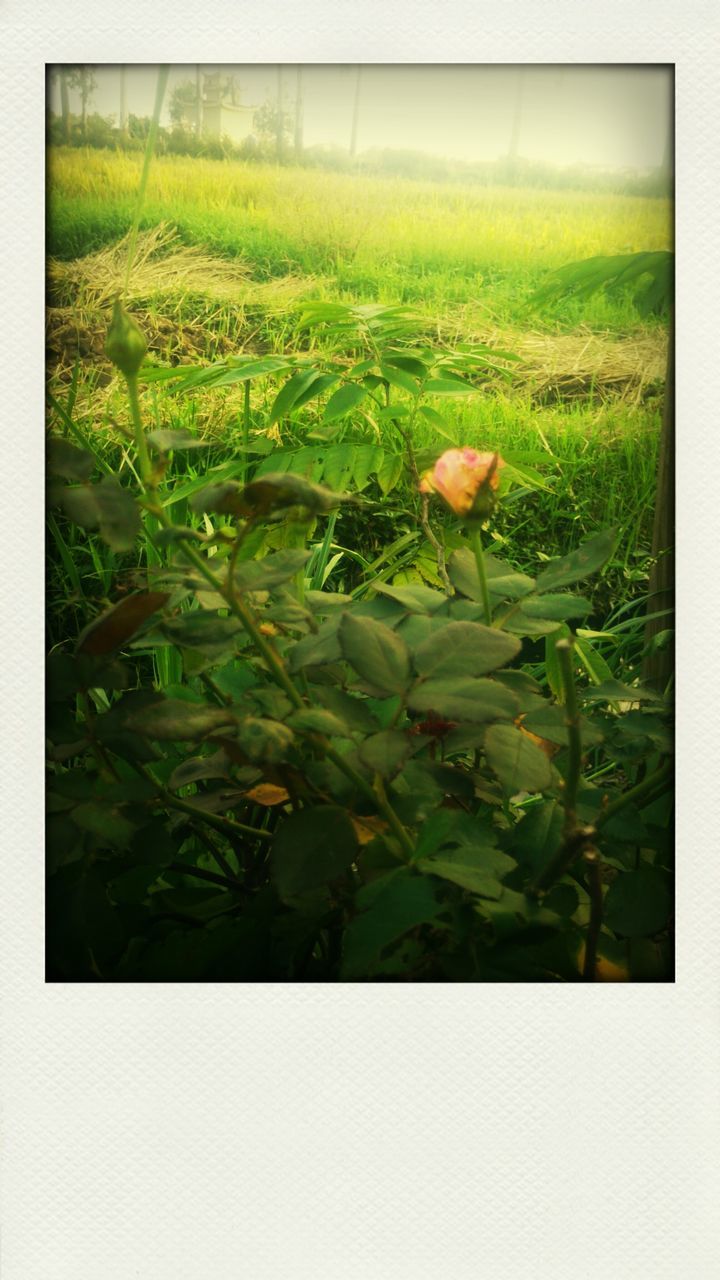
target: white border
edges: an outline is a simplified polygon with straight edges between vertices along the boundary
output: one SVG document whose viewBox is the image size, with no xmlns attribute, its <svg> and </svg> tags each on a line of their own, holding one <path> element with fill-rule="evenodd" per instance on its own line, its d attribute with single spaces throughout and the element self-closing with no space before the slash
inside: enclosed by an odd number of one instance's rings
<svg viewBox="0 0 720 1280">
<path fill-rule="evenodd" d="M 717 695 L 715 532 L 718 495 L 717 272 L 718 15 L 713 3 L 601 3 L 466 0 L 296 4 L 126 0 L 120 5 L 7 0 L 0 12 L 4 55 L 4 205 L 9 217 L 2 243 L 3 461 L 3 821 L 2 927 L 3 1049 L 2 1280 L 427 1280 L 445 1274 L 453 1280 L 577 1280 L 706 1280 L 720 1265 L 715 1154 L 720 1147 L 718 1002 Z M 679 914 L 678 976 L 675 985 L 622 987 L 284 986 L 44 986 L 41 757 L 42 743 L 43 193 L 43 96 L 45 62 L 233 62 L 674 62 L 677 68 L 678 364 L 678 642 Z"/>
</svg>

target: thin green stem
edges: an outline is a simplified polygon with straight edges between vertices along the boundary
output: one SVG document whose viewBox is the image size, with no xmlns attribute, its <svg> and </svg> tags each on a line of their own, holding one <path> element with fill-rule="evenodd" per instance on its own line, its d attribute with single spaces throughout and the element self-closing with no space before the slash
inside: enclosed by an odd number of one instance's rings
<svg viewBox="0 0 720 1280">
<path fill-rule="evenodd" d="M 246 379 L 244 386 L 243 429 L 243 443 L 244 449 L 241 476 L 242 483 L 245 484 L 247 477 L 248 455 L 247 451 L 249 444 L 251 420 L 250 393 L 250 387 L 251 379 Z"/>
<path fill-rule="evenodd" d="M 129 242 L 123 291 L 127 295 L 132 268 L 134 261 L 140 220 L 145 197 L 151 162 L 154 154 L 162 105 L 170 69 L 169 65 L 161 65 L 158 70 L 158 75 L 154 107 L 146 144 L 143 166 Z"/>
<path fill-rule="evenodd" d="M 272 833 L 202 809 L 179 797 L 175 796 L 159 783 L 148 767 L 138 762 L 134 762 L 133 766 L 138 773 L 156 789 L 158 795 L 167 806 L 188 814 L 199 822 L 203 822 L 221 832 L 239 836 L 249 836 L 255 839 L 272 840 Z"/>
<path fill-rule="evenodd" d="M 653 793 L 660 790 L 672 772 L 672 762 L 668 761 L 654 772 L 645 778 L 633 788 L 626 792 L 608 805 L 600 814 L 597 819 L 595 825 L 598 831 L 620 811 L 627 805 L 642 800 L 649 799 Z"/>
<path fill-rule="evenodd" d="M 582 744 L 580 728 L 580 721 L 572 659 L 573 645 L 573 638 L 563 638 L 557 642 L 555 647 L 558 658 L 563 688 L 566 717 L 565 722 L 568 733 L 569 760 L 563 793 L 563 803 L 565 814 L 564 828 L 566 839 L 577 829 L 577 794 L 580 780 L 582 763 Z"/>
<path fill-rule="evenodd" d="M 492 613 L 480 531 L 478 524 L 469 525 L 468 531 L 476 565 L 485 617 L 486 626 L 492 626 Z"/>
<path fill-rule="evenodd" d="M 134 434 L 134 440 L 138 456 L 141 480 L 144 488 L 152 502 L 156 502 L 156 492 L 153 480 L 152 464 L 142 419 L 139 401 L 137 374 L 126 375 L 126 380 Z"/>
</svg>

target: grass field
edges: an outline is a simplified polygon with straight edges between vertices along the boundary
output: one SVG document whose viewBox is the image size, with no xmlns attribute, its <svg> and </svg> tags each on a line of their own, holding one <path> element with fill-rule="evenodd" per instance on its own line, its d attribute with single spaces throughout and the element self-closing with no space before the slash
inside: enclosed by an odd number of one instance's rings
<svg viewBox="0 0 720 1280">
<path fill-rule="evenodd" d="M 516 511 L 499 530 L 520 560 L 555 552 L 564 540 L 607 523 L 619 523 L 624 531 L 605 611 L 641 589 L 649 540 L 666 337 L 662 321 L 641 322 L 630 298 L 600 296 L 542 311 L 529 308 L 530 295 L 551 269 L 588 256 L 667 247 L 671 242 L 671 215 L 668 201 L 572 192 L 454 186 L 161 156 L 153 162 L 141 223 L 147 235 L 128 292 L 150 339 L 151 357 L 163 363 L 192 363 L 242 352 L 308 352 L 323 343 L 298 327 L 299 307 L 308 300 L 411 305 L 428 335 L 451 343 L 476 339 L 520 355 L 511 380 L 490 382 L 482 396 L 440 404 L 459 442 L 517 452 L 542 468 L 550 487 L 531 494 L 519 523 Z M 124 408 L 118 380 L 109 377 L 102 351 L 109 300 L 123 273 L 125 253 L 112 248 L 130 227 L 141 164 L 139 155 L 59 149 L 49 159 L 50 310 L 51 386 L 65 387 L 78 353 L 84 360 L 72 403 L 81 426 L 116 457 Z M 243 410 L 242 389 L 178 398 L 152 387 L 147 404 L 157 423 L 190 426 L 213 442 L 215 461 L 233 448 Z M 253 427 L 260 430 L 276 388 L 271 381 L 252 385 Z M 416 425 L 417 448 L 438 451 L 446 444 L 425 421 Z M 310 405 L 298 424 L 310 427 L 318 414 Z"/>
<path fill-rule="evenodd" d="M 441 314 L 450 304 L 471 304 L 478 317 L 513 320 L 515 310 L 545 271 L 589 256 L 671 247 L 671 215 L 668 201 L 572 192 L 453 186 L 212 161 L 158 157 L 151 172 L 141 226 L 151 227 L 170 218 L 185 244 L 200 244 L 219 257 L 242 258 L 255 280 L 268 280 L 294 273 L 316 278 L 319 293 L 368 301 L 426 303 Z M 49 161 L 50 254 L 67 259 L 96 250 L 123 236 L 131 222 L 141 166 L 140 156 L 62 149 Z M 635 327 L 636 318 L 629 307 L 596 300 L 582 314 L 567 313 L 563 320 L 619 329 Z"/>
</svg>

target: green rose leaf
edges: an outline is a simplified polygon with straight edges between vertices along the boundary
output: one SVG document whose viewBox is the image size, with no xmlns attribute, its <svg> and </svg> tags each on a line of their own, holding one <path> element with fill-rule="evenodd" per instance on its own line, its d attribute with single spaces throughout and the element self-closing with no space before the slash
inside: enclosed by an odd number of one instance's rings
<svg viewBox="0 0 720 1280">
<path fill-rule="evenodd" d="M 557 588 L 569 585 L 594 574 L 603 566 L 613 553 L 617 540 L 617 529 L 609 529 L 585 541 L 574 551 L 552 562 L 537 576 L 537 592 L 553 591 Z"/>
<path fill-rule="evenodd" d="M 425 680 L 414 687 L 408 697 L 408 705 L 412 710 L 426 712 L 432 711 L 451 720 L 478 723 L 498 719 L 514 719 L 518 712 L 518 702 L 510 691 L 491 680 L 468 677 L 449 677 Z"/>
<path fill-rule="evenodd" d="M 364 977 L 383 949 L 400 938 L 410 929 L 433 920 L 443 909 L 443 905 L 437 901 L 432 880 L 402 867 L 371 883 L 357 894 L 356 904 L 360 912 L 351 922 L 344 936 L 341 978 L 348 979 Z"/>
<path fill-rule="evenodd" d="M 550 764 L 544 752 L 514 725 L 493 725 L 485 734 L 485 750 L 488 762 L 507 792 L 512 795 L 520 791 L 540 792 L 552 784 L 552 772 Z"/>
<path fill-rule="evenodd" d="M 287 899 L 333 880 L 345 873 L 356 856 L 357 837 L 347 812 L 336 806 L 321 806 L 296 812 L 282 822 L 274 838 L 270 858 L 272 876 L 280 897 Z"/>
<path fill-rule="evenodd" d="M 480 676 L 505 664 L 519 653 L 521 645 L 517 639 L 502 632 L 479 623 L 469 622 L 450 622 L 416 647 L 413 654 L 414 665 L 420 675 L 436 677 L 457 676 Z"/>
<path fill-rule="evenodd" d="M 367 738 L 361 745 L 358 752 L 360 759 L 367 767 L 384 776 L 395 773 L 409 754 L 411 744 L 406 734 L 398 730 L 384 730 Z"/>
<path fill-rule="evenodd" d="M 71 520 L 85 528 L 99 528 L 100 537 L 115 551 L 126 551 L 131 549 L 140 530 L 140 516 L 138 506 L 130 491 L 124 488 L 113 476 L 103 478 L 98 484 L 64 488 L 59 495 L 60 501 L 66 513 Z"/>
<path fill-rule="evenodd" d="M 522 573 L 515 571 L 508 565 L 498 560 L 489 553 L 484 553 L 484 562 L 490 596 L 513 600 L 522 598 L 534 590 L 535 584 L 533 579 Z M 482 601 L 482 589 L 480 584 L 474 555 L 469 548 L 462 548 L 452 554 L 448 563 L 448 571 L 451 581 L 458 591 L 472 600 Z"/>
<path fill-rule="evenodd" d="M 647 937 L 659 932 L 666 926 L 672 907 L 672 902 L 667 882 L 667 876 L 658 868 L 646 866 L 635 871 L 620 875 L 609 888 L 604 902 L 604 921 L 613 931 L 626 937 Z"/>
<path fill-rule="evenodd" d="M 410 653 L 403 640 L 387 626 L 369 617 L 356 617 L 347 611 L 343 616 L 338 633 L 342 654 L 356 673 L 378 690 L 388 693 L 404 693 L 411 678 Z"/>
</svg>

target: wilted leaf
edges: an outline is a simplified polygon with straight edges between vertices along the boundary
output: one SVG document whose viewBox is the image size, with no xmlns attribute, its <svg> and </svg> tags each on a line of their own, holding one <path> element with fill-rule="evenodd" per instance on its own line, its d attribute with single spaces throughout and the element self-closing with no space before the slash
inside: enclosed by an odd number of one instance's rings
<svg viewBox="0 0 720 1280">
<path fill-rule="evenodd" d="M 245 798 L 263 807 L 272 807 L 284 804 L 289 800 L 289 792 L 283 787 L 268 783 L 260 783 L 245 793 Z"/>
<path fill-rule="evenodd" d="M 101 615 L 85 628 L 78 639 L 77 653 L 95 656 L 105 655 L 119 648 L 134 635 L 141 625 L 145 621 L 161 608 L 169 598 L 169 593 L 161 592 L 147 592 L 127 597 Z"/>
<path fill-rule="evenodd" d="M 125 728 L 156 740 L 187 741 L 200 738 L 215 729 L 236 722 L 232 711 L 178 699 L 166 698 L 150 704 L 128 714 L 124 722 Z"/>
</svg>

